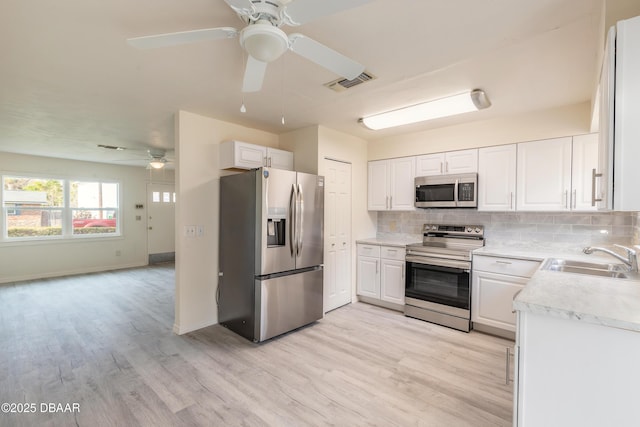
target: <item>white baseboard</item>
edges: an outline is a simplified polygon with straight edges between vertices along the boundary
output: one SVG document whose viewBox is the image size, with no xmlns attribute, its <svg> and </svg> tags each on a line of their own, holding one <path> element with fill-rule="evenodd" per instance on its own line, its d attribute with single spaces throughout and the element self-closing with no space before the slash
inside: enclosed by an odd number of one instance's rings
<svg viewBox="0 0 640 427">
<path fill-rule="evenodd" d="M 181 327 L 178 323 L 174 323 L 173 328 L 173 332 L 178 335 L 182 335 L 191 332 L 207 327 L 212 326 L 218 324 L 218 322 L 214 321 L 213 322 L 209 320 L 201 323 L 202 324 L 195 324 L 187 326 Z"/>
<path fill-rule="evenodd" d="M 138 263 L 123 264 L 108 266 L 97 266 L 86 268 L 81 268 L 45 273 L 38 273 L 18 276 L 4 277 L 0 277 L 0 284 L 41 279 L 59 277 L 107 271 L 131 268 L 142 267 L 148 264 L 144 262 L 140 262 Z"/>
</svg>

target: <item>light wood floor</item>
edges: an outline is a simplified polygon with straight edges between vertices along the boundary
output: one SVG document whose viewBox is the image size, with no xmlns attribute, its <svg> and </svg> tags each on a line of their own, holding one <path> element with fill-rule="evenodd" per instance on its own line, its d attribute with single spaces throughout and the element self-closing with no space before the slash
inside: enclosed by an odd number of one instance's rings
<svg viewBox="0 0 640 427">
<path fill-rule="evenodd" d="M 508 341 L 474 332 L 467 334 L 406 317 L 399 313 L 361 303 L 352 304 L 328 313 L 324 319 L 308 327 L 259 345 L 249 342 L 218 325 L 179 337 L 172 333 L 173 317 L 174 272 L 171 265 L 20 283 L 0 286 L 0 402 L 37 403 L 79 403 L 80 413 L 0 414 L 0 426 L 163 426 L 167 425 L 206 426 L 510 426 L 512 389 L 504 384 L 504 354 Z"/>
</svg>

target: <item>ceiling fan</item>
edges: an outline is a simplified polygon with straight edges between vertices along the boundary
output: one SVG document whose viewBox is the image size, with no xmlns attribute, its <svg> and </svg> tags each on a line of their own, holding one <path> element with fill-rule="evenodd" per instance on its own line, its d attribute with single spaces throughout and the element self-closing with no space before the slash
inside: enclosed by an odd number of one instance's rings
<svg viewBox="0 0 640 427">
<path fill-rule="evenodd" d="M 134 153 L 140 152 L 140 157 L 135 158 L 115 159 L 111 160 L 114 162 L 125 162 L 129 163 L 134 162 L 138 164 L 142 162 L 146 162 L 147 169 L 161 169 L 165 167 L 165 165 L 173 163 L 173 159 L 168 156 L 167 150 L 161 148 L 151 147 L 144 150 L 144 155 L 141 154 L 143 150 L 135 148 L 131 149 Z M 98 144 L 96 147 L 107 150 L 122 151 L 129 150 L 131 148 L 110 145 Z M 173 153 L 173 149 L 168 151 Z"/>
<path fill-rule="evenodd" d="M 171 160 L 167 159 L 165 149 L 152 148 L 147 150 L 148 158 L 149 156 L 148 168 L 157 169 L 162 169 L 166 164 L 171 162 Z"/>
<path fill-rule="evenodd" d="M 373 0 L 224 0 L 239 16 L 247 25 L 240 30 L 232 27 L 222 27 L 146 36 L 127 39 L 130 45 L 142 49 L 164 47 L 201 41 L 233 38 L 238 37 L 241 45 L 248 55 L 243 82 L 242 92 L 255 92 L 261 89 L 267 65 L 289 50 L 349 80 L 353 80 L 364 71 L 364 66 L 332 49 L 300 33 L 287 34 L 279 28 L 283 25 L 297 26 L 315 19 L 368 3 Z"/>
</svg>

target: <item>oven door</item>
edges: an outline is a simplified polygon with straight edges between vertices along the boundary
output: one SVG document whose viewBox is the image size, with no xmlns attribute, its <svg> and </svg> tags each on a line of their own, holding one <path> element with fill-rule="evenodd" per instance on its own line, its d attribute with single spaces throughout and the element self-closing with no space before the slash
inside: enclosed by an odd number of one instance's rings
<svg viewBox="0 0 640 427">
<path fill-rule="evenodd" d="M 470 310 L 470 262 L 421 257 L 407 256 L 406 261 L 406 277 L 405 296 L 408 297 L 465 310 Z"/>
</svg>

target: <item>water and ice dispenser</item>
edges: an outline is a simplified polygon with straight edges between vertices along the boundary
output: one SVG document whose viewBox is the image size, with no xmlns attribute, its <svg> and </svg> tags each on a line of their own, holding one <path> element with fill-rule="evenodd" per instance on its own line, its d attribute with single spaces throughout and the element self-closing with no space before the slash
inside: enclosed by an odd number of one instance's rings
<svg viewBox="0 0 640 427">
<path fill-rule="evenodd" d="M 268 210 L 267 223 L 267 246 L 272 247 L 285 246 L 287 229 L 287 208 L 270 207 Z"/>
</svg>

